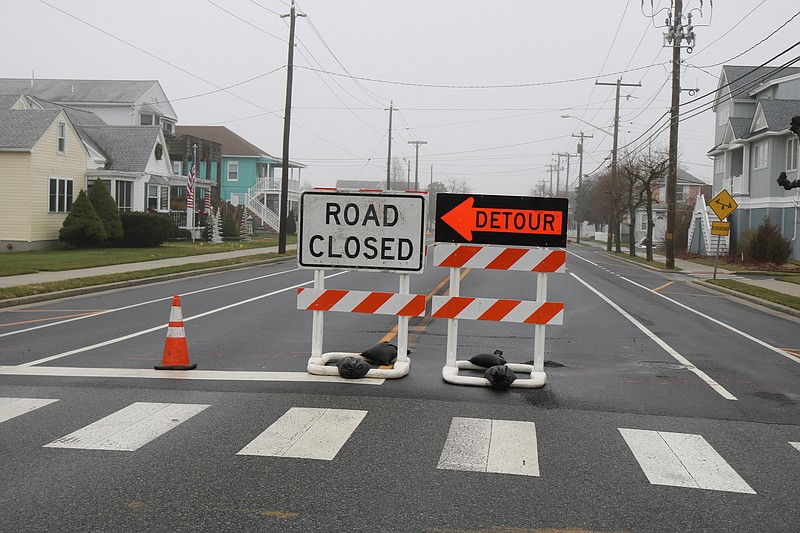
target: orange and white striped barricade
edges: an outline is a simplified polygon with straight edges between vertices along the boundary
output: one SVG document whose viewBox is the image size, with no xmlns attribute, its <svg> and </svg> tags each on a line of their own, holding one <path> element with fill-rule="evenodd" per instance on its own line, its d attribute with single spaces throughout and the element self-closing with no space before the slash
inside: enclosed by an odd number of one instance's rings
<svg viewBox="0 0 800 533">
<path fill-rule="evenodd" d="M 490 386 L 490 382 L 484 377 L 460 375 L 459 370 L 486 370 L 467 361 L 457 359 L 458 329 L 458 320 L 462 319 L 512 322 L 534 325 L 534 364 L 508 363 L 508 367 L 516 373 L 530 374 L 528 378 L 514 380 L 511 387 L 540 388 L 547 382 L 544 367 L 545 330 L 546 325 L 563 325 L 564 303 L 547 301 L 547 273 L 565 273 L 566 261 L 566 251 L 562 249 L 538 248 L 517 248 L 483 245 L 468 245 L 444 243 L 435 243 L 433 256 L 434 266 L 450 267 L 449 296 L 434 296 L 432 300 L 432 318 L 448 318 L 448 330 L 446 364 L 442 371 L 443 379 L 450 383 L 466 385 Z M 537 274 L 536 301 L 460 297 L 460 272 L 461 268 L 471 268 L 533 272 Z"/>
<path fill-rule="evenodd" d="M 298 288 L 297 308 L 314 312 L 312 336 L 312 353 L 306 369 L 310 374 L 339 376 L 338 367 L 328 365 L 329 362 L 335 362 L 345 357 L 355 357 L 363 359 L 360 354 L 343 352 L 322 352 L 323 330 L 323 313 L 331 311 L 372 314 L 393 315 L 398 316 L 398 348 L 397 359 L 391 367 L 371 368 L 365 377 L 384 378 L 398 378 L 407 375 L 410 370 L 410 359 L 407 354 L 408 340 L 408 321 L 411 316 L 424 316 L 426 309 L 425 295 L 409 294 L 410 275 L 400 275 L 400 293 L 330 289 L 324 289 L 324 271 L 318 270 L 315 274 L 315 285 L 313 289 Z"/>
</svg>

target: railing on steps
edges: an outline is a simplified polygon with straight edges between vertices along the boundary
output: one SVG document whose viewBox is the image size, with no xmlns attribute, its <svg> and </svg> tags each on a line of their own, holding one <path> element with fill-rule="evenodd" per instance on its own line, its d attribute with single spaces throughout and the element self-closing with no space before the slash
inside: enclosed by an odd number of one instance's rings
<svg viewBox="0 0 800 533">
<path fill-rule="evenodd" d="M 280 226 L 279 216 L 273 211 L 260 202 L 253 196 L 246 194 L 245 197 L 245 207 L 247 208 L 264 223 L 271 227 L 277 231 L 279 230 Z"/>
</svg>

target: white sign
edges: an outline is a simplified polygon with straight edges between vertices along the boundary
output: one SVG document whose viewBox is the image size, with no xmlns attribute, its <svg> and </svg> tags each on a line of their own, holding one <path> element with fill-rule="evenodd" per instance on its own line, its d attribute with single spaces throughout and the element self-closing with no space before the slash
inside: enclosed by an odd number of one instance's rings
<svg viewBox="0 0 800 533">
<path fill-rule="evenodd" d="M 385 271 L 403 273 L 421 273 L 424 267 L 426 215 L 426 195 L 415 193 L 347 192 L 310 190 L 300 194 L 300 223 L 298 249 L 298 265 L 305 268 Z"/>
</svg>

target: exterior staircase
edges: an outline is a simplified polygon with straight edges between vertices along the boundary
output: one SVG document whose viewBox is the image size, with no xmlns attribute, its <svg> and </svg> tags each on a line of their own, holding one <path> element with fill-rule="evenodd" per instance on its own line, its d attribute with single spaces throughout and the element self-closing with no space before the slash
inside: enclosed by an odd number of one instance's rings
<svg viewBox="0 0 800 533">
<path fill-rule="evenodd" d="M 719 238 L 719 255 L 721 256 L 729 254 L 729 236 L 720 237 L 711 234 L 711 228 L 712 222 L 716 222 L 720 220 L 713 211 L 707 205 L 704 195 L 700 194 L 697 198 L 694 209 L 691 223 L 688 234 L 689 251 L 695 253 L 708 256 L 716 255 L 717 251 L 717 244 Z"/>
<path fill-rule="evenodd" d="M 249 189 L 244 198 L 244 206 L 256 217 L 264 224 L 276 231 L 280 229 L 280 216 L 267 206 L 267 197 L 274 196 L 279 202 L 280 194 L 280 182 L 278 178 L 261 177 L 263 178 L 258 178 L 254 186 Z M 297 183 L 290 180 L 289 185 L 289 200 L 296 202 L 298 197 L 299 186 L 293 187 Z"/>
</svg>

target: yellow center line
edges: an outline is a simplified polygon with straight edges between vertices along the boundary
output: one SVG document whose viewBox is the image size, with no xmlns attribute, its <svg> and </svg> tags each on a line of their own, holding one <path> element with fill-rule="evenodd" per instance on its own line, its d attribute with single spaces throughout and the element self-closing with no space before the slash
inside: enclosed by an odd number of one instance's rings
<svg viewBox="0 0 800 533">
<path fill-rule="evenodd" d="M 70 315 L 64 315 L 45 318 L 36 319 L 17 322 L 7 323 L 0 323 L 0 327 L 4 327 L 11 326 L 31 324 L 39 322 L 45 322 L 55 320 L 65 319 L 96 314 L 102 311 L 90 311 L 88 312 L 78 313 Z"/>
<path fill-rule="evenodd" d="M 13 309 L 11 310 L 5 310 L 1 312 L 6 313 L 46 313 L 50 312 L 71 313 L 86 313 L 86 314 L 102 312 L 109 309 L 93 309 L 95 310 L 88 309 L 23 309 Z"/>
<path fill-rule="evenodd" d="M 435 294 L 439 292 L 442 288 L 449 280 L 449 276 L 447 276 L 431 291 L 426 296 L 426 302 L 430 300 Z M 397 335 L 398 327 L 396 324 L 379 342 L 389 342 Z M 420 334 L 424 332 L 430 320 L 423 319 L 422 323 L 417 329 L 417 334 Z M 460 280 L 463 280 L 471 269 L 467 268 L 460 274 Z M 445 294 L 445 295 L 449 294 L 449 289 Z"/>
<path fill-rule="evenodd" d="M 652 290 L 657 292 L 658 291 L 674 283 L 671 281 L 670 281 L 661 286 L 653 289 Z"/>
</svg>

